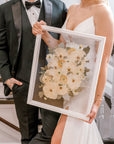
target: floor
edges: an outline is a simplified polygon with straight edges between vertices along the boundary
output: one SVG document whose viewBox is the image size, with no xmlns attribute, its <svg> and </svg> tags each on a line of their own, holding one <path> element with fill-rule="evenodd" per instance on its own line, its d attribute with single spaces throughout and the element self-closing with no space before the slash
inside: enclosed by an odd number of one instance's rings
<svg viewBox="0 0 114 144">
<path fill-rule="evenodd" d="M 21 144 L 20 141 L 21 138 L 20 133 L 7 126 L 1 122 L 0 123 L 0 144 Z M 108 140 L 103 143 L 105 144 L 114 144 L 114 141 L 111 142 L 111 140 L 108 141 Z M 15 132 L 15 136 L 14 134 Z"/>
<path fill-rule="evenodd" d="M 0 123 L 0 144 L 21 144 L 20 141 L 21 138 L 20 133 L 14 130 L 8 126 L 4 124 L 1 122 Z"/>
</svg>

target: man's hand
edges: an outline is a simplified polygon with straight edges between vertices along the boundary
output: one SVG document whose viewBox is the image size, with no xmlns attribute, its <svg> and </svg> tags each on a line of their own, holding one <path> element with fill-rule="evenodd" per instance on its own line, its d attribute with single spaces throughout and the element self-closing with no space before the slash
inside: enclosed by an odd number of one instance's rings
<svg viewBox="0 0 114 144">
<path fill-rule="evenodd" d="M 5 84 L 9 87 L 12 91 L 12 89 L 14 85 L 15 84 L 19 85 L 20 87 L 23 83 L 13 78 L 11 78 L 7 80 L 6 79 Z"/>
<path fill-rule="evenodd" d="M 33 26 L 32 33 L 36 36 L 38 34 L 42 34 L 40 35 L 44 34 L 44 31 L 42 27 L 40 26 L 42 25 L 46 25 L 46 24 L 42 19 L 40 22 L 36 22 Z"/>
</svg>

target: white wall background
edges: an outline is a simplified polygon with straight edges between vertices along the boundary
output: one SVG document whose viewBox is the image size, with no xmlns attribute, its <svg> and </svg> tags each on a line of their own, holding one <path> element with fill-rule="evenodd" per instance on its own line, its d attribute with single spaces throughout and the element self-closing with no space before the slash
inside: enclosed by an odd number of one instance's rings
<svg viewBox="0 0 114 144">
<path fill-rule="evenodd" d="M 82 0 L 61 0 L 64 1 L 66 4 L 68 8 L 71 4 L 81 3 L 79 2 Z M 112 10 L 114 16 L 114 0 L 109 0 L 109 4 Z"/>
<path fill-rule="evenodd" d="M 113 13 L 113 17 L 114 15 L 114 0 L 109 0 L 109 3 Z"/>
</svg>

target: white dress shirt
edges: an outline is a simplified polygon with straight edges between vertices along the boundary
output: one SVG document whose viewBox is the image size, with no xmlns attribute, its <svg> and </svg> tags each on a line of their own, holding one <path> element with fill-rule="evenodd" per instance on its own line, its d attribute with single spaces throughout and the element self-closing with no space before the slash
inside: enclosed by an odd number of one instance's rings
<svg viewBox="0 0 114 144">
<path fill-rule="evenodd" d="M 35 6 L 32 6 L 31 8 L 27 10 L 25 5 L 25 1 L 29 1 L 30 2 L 29 0 L 22 0 L 24 6 L 27 14 L 30 22 L 33 27 L 33 23 L 34 25 L 38 20 L 40 12 L 40 9 L 42 9 Z M 42 5 L 42 0 L 40 0 L 40 1 Z M 33 2 L 38 1 L 36 0 Z"/>
</svg>

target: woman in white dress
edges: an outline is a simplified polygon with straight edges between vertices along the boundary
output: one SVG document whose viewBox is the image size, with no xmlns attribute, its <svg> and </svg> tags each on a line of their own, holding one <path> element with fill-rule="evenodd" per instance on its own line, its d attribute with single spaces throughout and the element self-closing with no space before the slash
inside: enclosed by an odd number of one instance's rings
<svg viewBox="0 0 114 144">
<path fill-rule="evenodd" d="M 94 120 L 102 100 L 103 91 L 105 86 L 106 81 L 107 67 L 109 60 L 112 48 L 114 36 L 114 31 L 113 20 L 112 15 L 110 9 L 107 4 L 108 4 L 108 0 L 81 0 L 81 3 L 78 5 L 73 5 L 69 8 L 67 16 L 67 18 L 63 27 L 63 28 L 68 29 L 75 31 L 86 33 L 94 34 L 107 37 L 106 38 L 106 42 L 104 51 L 102 61 L 99 77 L 96 92 L 94 103 L 90 113 L 88 116 L 90 119 L 88 123 L 68 116 L 62 115 L 55 130 L 54 134 L 52 138 L 51 144 L 103 144 L 103 143 Z M 48 32 L 42 30 L 41 25 L 45 25 L 45 22 L 41 21 L 36 23 L 33 28 L 33 32 L 35 35 L 40 34 L 42 34 L 42 39 L 46 42 L 49 47 L 51 44 L 48 38 L 49 37 L 50 39 L 50 36 Z M 75 106 L 75 101 L 71 102 L 72 107 Z M 84 103 L 83 99 L 80 107 L 81 109 L 81 105 Z"/>
</svg>

